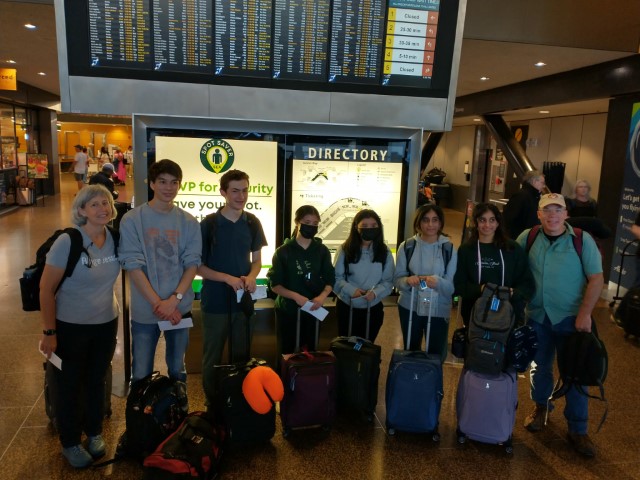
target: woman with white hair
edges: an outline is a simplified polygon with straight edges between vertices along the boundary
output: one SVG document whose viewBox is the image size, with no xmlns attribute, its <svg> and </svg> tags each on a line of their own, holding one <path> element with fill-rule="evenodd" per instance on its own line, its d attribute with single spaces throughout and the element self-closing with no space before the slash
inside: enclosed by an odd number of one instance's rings
<svg viewBox="0 0 640 480">
<path fill-rule="evenodd" d="M 43 333 L 39 349 L 49 358 L 54 351 L 62 360 L 63 370 L 54 369 L 58 386 L 55 399 L 57 426 L 64 456 L 74 468 L 85 468 L 90 466 L 94 459 L 104 455 L 106 448 L 102 435 L 102 421 L 104 417 L 105 378 L 115 350 L 118 325 L 119 307 L 113 288 L 120 271 L 117 255 L 117 241 L 107 228 L 107 224 L 116 217 L 113 196 L 103 185 L 89 185 L 78 192 L 72 206 L 72 222 L 78 232 L 61 233 L 48 251 L 40 285 L 40 298 Z M 82 253 L 70 276 L 64 277 L 73 241 L 72 236 L 82 241 Z M 86 448 L 81 441 L 83 432 L 87 435 Z"/>
<path fill-rule="evenodd" d="M 578 180 L 575 185 L 575 198 L 568 199 L 567 206 L 569 217 L 596 217 L 597 209 L 597 203 L 594 199 L 590 197 L 591 185 L 585 180 Z"/>
</svg>

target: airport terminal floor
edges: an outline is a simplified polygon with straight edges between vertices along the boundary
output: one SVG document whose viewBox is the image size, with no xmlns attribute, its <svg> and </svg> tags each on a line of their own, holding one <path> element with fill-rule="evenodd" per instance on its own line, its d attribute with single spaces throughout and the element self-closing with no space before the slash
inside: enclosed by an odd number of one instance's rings
<svg viewBox="0 0 640 480">
<path fill-rule="evenodd" d="M 276 435 L 268 445 L 226 451 L 220 478 L 243 480 L 284 479 L 523 479 L 640 479 L 640 411 L 637 407 L 640 378 L 635 369 L 640 366 L 640 344 L 634 339 L 625 339 L 622 331 L 611 321 L 607 300 L 601 299 L 595 312 L 600 334 L 606 344 L 610 357 L 609 374 L 605 386 L 609 407 L 608 417 L 600 433 L 595 432 L 605 406 L 599 401 L 590 401 L 589 431 L 597 449 L 596 459 L 585 459 L 576 454 L 566 439 L 567 428 L 562 412 L 564 401 L 560 400 L 545 429 L 534 434 L 525 430 L 521 424 L 533 405 L 528 396 L 528 375 L 519 377 L 519 406 L 514 434 L 514 452 L 509 456 L 502 447 L 469 442 L 460 446 L 456 440 L 455 391 L 462 365 L 450 357 L 444 367 L 444 398 L 440 418 L 440 442 L 433 442 L 430 435 L 402 434 L 388 437 L 384 428 L 385 408 L 384 389 L 391 352 L 402 344 L 397 311 L 393 306 L 386 307 L 384 324 L 378 338 L 382 348 L 382 363 L 377 414 L 373 424 L 340 415 L 330 432 L 314 430 L 295 431 L 285 440 L 278 420 Z M 70 175 L 63 174 L 62 194 L 45 198 L 45 206 L 24 207 L 0 217 L 0 274 L 4 280 L 0 284 L 0 471 L 0 479 L 140 479 L 143 475 L 141 466 L 132 461 L 123 461 L 99 470 L 73 470 L 61 455 L 60 444 L 45 415 L 43 389 L 43 358 L 37 348 L 42 329 L 39 314 L 22 312 L 18 282 L 24 266 L 32 262 L 36 249 L 55 229 L 69 225 L 69 210 L 76 187 Z M 112 399 L 113 416 L 104 422 L 104 436 L 107 443 L 107 459 L 113 456 L 118 437 L 125 428 L 125 398 L 114 395 Z M 190 374 L 188 378 L 190 410 L 204 409 L 200 374 Z M 115 389 L 123 387 L 123 357 L 121 331 L 113 363 Z M 462 213 L 447 211 L 447 228 L 457 246 L 462 222 Z M 163 350 L 159 348 L 155 364 L 163 370 Z M 455 316 L 449 327 L 456 328 Z"/>
</svg>

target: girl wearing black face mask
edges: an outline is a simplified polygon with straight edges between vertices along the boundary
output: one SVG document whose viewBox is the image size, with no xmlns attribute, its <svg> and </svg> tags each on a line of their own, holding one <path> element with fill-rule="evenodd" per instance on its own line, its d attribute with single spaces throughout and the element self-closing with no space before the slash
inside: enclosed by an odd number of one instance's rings
<svg viewBox="0 0 640 480">
<path fill-rule="evenodd" d="M 336 254 L 334 262 L 336 277 L 334 289 L 338 297 L 336 308 L 337 308 L 339 336 L 354 335 L 367 338 L 366 323 L 366 311 L 370 307 L 370 322 L 369 339 L 374 342 L 382 325 L 384 314 L 382 300 L 391 293 L 393 284 L 394 264 L 393 256 L 384 241 L 382 221 L 374 210 L 365 209 L 358 212 L 353 220 L 349 235 Z M 348 331 L 350 307 L 353 307 L 352 318 L 352 332 Z"/>
<path fill-rule="evenodd" d="M 282 246 L 278 248 L 274 254 L 271 268 L 267 274 L 271 289 L 277 296 L 275 303 L 276 325 L 278 340 L 278 350 L 280 354 L 294 352 L 296 343 L 296 328 L 297 310 L 308 302 L 312 303 L 311 310 L 315 310 L 322 306 L 332 289 L 335 279 L 335 274 L 328 248 L 316 236 L 321 216 L 315 207 L 305 204 L 295 212 L 294 220 L 296 225 L 291 238 L 285 240 Z M 307 313 L 301 311 L 300 346 L 307 346 L 311 351 L 317 348 L 315 334 L 316 319 Z"/>
</svg>

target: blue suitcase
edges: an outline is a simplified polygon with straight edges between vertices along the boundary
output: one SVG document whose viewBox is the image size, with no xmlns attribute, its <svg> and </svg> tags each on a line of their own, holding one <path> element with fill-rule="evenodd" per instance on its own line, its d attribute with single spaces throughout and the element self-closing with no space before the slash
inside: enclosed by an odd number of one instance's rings
<svg viewBox="0 0 640 480">
<path fill-rule="evenodd" d="M 425 352 L 396 349 L 393 353 L 389 368 L 386 387 L 386 427 L 389 435 L 394 435 L 396 430 L 400 431 L 420 433 L 432 433 L 433 441 L 439 441 L 440 437 L 438 430 L 439 416 L 443 395 L 443 373 L 440 355 L 431 355 Z M 414 289 L 412 289 L 411 302 L 407 340 L 407 349 L 409 349 L 413 310 Z M 429 312 L 429 319 L 427 329 L 427 345 L 428 345 L 431 316 Z"/>
<path fill-rule="evenodd" d="M 515 423 L 515 416 L 518 403 L 517 374 L 512 370 L 494 375 L 480 373 L 465 369 L 461 373 L 456 399 L 456 408 L 458 420 L 457 437 L 459 443 L 465 443 L 467 438 L 473 440 L 491 444 L 504 445 L 507 453 L 511 454 L 513 450 L 512 443 L 512 434 Z"/>
</svg>

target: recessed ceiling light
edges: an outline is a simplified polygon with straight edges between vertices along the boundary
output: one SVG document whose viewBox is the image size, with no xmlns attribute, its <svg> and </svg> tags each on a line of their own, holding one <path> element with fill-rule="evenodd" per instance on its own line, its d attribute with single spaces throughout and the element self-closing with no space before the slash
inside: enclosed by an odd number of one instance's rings
<svg viewBox="0 0 640 480">
<path fill-rule="evenodd" d="M 542 114 L 548 114 L 551 112 L 548 110 L 540 110 L 539 113 Z"/>
<path fill-rule="evenodd" d="M 11 59 L 7 60 L 6 59 L 6 63 L 12 64 L 16 64 L 16 61 Z"/>
<path fill-rule="evenodd" d="M 41 76 L 46 76 L 46 73 L 44 72 L 38 72 L 37 74 Z"/>
<path fill-rule="evenodd" d="M 546 66 L 546 63 L 545 63 L 541 61 L 538 62 L 533 65 L 537 67 L 541 67 Z"/>
<path fill-rule="evenodd" d="M 473 121 L 475 122 L 479 122 L 482 120 L 479 118 L 474 118 Z"/>
<path fill-rule="evenodd" d="M 489 77 L 483 76 L 484 77 L 480 77 L 481 82 L 482 81 L 486 81 L 490 79 Z"/>
<path fill-rule="evenodd" d="M 28 23 L 23 26 L 26 28 L 32 30 L 38 28 L 35 25 Z"/>
</svg>

